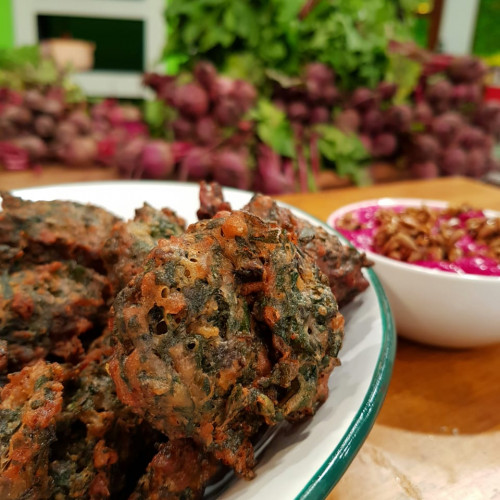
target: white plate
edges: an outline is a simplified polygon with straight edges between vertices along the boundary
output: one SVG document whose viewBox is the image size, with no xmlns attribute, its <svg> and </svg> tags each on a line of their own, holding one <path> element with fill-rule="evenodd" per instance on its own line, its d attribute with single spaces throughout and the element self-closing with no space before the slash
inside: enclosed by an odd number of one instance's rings
<svg viewBox="0 0 500 500">
<path fill-rule="evenodd" d="M 395 352 L 395 329 L 387 300 L 378 280 L 372 270 L 365 270 L 371 286 L 343 311 L 346 318 L 345 340 L 340 355 L 342 365 L 334 370 L 329 382 L 330 396 L 313 418 L 294 426 L 286 426 L 276 436 L 260 458 L 256 470 L 256 477 L 253 481 L 236 480 L 219 497 L 225 500 L 242 499 L 320 499 L 325 497 L 341 477 L 370 431 L 384 399 L 391 375 Z M 184 183 L 120 181 L 113 182 L 73 184 L 18 190 L 13 193 L 30 200 L 45 200 L 58 199 L 92 203 L 103 207 L 126 219 L 132 217 L 135 209 L 146 201 L 154 207 L 170 207 L 189 222 L 196 221 L 195 213 L 199 206 L 197 185 Z M 240 208 L 249 200 L 251 193 L 226 188 L 225 195 L 234 208 Z M 292 209 L 296 214 L 332 232 L 325 224 L 297 209 Z"/>
</svg>

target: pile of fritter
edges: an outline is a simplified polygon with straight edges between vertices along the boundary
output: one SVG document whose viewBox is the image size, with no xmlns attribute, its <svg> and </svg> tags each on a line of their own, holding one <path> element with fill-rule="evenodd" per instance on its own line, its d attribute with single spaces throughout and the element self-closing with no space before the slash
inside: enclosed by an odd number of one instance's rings
<svg viewBox="0 0 500 500">
<path fill-rule="evenodd" d="M 267 197 L 257 196 L 242 210 L 231 210 L 218 185 L 201 185 L 199 222 L 188 226 L 169 208 L 158 210 L 146 204 L 127 222 L 100 208 L 66 201 L 25 201 L 4 192 L 0 223 L 0 442 L 0 499 L 201 499 L 206 485 L 228 467 L 241 477 L 252 479 L 255 462 L 252 448 L 264 430 L 284 420 L 295 422 L 313 415 L 327 397 L 329 375 L 339 363 L 344 321 L 339 308 L 368 286 L 361 269 L 369 264 L 363 256 L 343 246 L 336 237 L 297 218 Z"/>
</svg>

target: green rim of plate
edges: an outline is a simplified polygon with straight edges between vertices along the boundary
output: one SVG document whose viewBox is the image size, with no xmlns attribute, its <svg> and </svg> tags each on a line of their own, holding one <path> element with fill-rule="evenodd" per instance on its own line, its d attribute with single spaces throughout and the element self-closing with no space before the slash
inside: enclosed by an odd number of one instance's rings
<svg viewBox="0 0 500 500">
<path fill-rule="evenodd" d="M 375 272 L 371 269 L 367 269 L 368 275 L 376 294 L 382 321 L 382 342 L 377 364 L 369 388 L 361 406 L 340 442 L 327 459 L 297 496 L 294 500 L 317 500 L 324 499 L 339 481 L 363 444 L 375 422 L 386 396 L 392 373 L 396 351 L 397 338 L 394 320 L 386 294 Z M 344 242 L 352 246 L 353 245 L 334 229 L 319 219 L 302 210 L 280 201 L 280 205 L 285 206 L 314 220 L 326 230 L 334 233 Z"/>
</svg>

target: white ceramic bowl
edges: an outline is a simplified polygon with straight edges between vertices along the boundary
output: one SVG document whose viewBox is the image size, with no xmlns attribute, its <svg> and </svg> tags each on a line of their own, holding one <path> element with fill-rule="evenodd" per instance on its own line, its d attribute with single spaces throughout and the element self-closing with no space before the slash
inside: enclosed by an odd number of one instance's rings
<svg viewBox="0 0 500 500">
<path fill-rule="evenodd" d="M 394 260 L 366 250 L 367 257 L 374 261 L 374 269 L 380 280 L 388 297 L 395 320 L 398 333 L 405 337 L 419 342 L 441 346 L 461 348 L 482 346 L 500 342 L 500 277 L 450 273 L 445 271 L 430 269 Z M 418 206 L 425 205 L 438 208 L 447 206 L 446 202 L 430 200 L 402 198 L 384 198 L 375 200 L 369 200 L 344 206 L 331 214 L 328 219 L 328 224 L 334 228 L 340 216 L 357 209 L 377 205 L 382 207 L 399 206 Z M 485 211 L 488 216 L 500 216 L 497 212 Z"/>
</svg>

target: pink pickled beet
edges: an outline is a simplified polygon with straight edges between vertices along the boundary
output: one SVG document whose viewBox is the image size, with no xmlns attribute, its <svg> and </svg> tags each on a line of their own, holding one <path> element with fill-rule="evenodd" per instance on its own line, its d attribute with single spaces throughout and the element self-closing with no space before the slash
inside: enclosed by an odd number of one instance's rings
<svg viewBox="0 0 500 500">
<path fill-rule="evenodd" d="M 207 179 L 212 175 L 214 164 L 214 158 L 212 153 L 208 148 L 194 147 L 186 154 L 181 163 L 179 173 L 179 180 L 191 180 L 195 181 Z"/>
<path fill-rule="evenodd" d="M 146 143 L 141 154 L 141 165 L 142 177 L 150 179 L 165 179 L 172 173 L 174 166 L 174 160 L 170 144 L 162 140 L 153 140 Z"/>
<path fill-rule="evenodd" d="M 414 178 L 422 179 L 426 179 L 435 178 L 439 176 L 439 170 L 437 166 L 434 162 L 428 161 L 427 162 L 417 163 L 412 163 L 410 166 L 410 172 Z"/>
<path fill-rule="evenodd" d="M 209 107 L 209 99 L 205 90 L 197 83 L 192 82 L 176 88 L 174 100 L 175 106 L 181 114 L 190 117 L 197 118 L 207 114 Z"/>
<path fill-rule="evenodd" d="M 250 186 L 250 172 L 247 163 L 246 157 L 240 153 L 228 150 L 223 150 L 215 154 L 213 175 L 215 181 L 222 185 L 242 189 L 248 189 Z"/>
<path fill-rule="evenodd" d="M 450 146 L 450 147 L 442 151 L 440 156 L 439 165 L 442 172 L 446 175 L 464 175 L 466 172 L 467 155 L 461 148 L 454 146 Z"/>
</svg>

